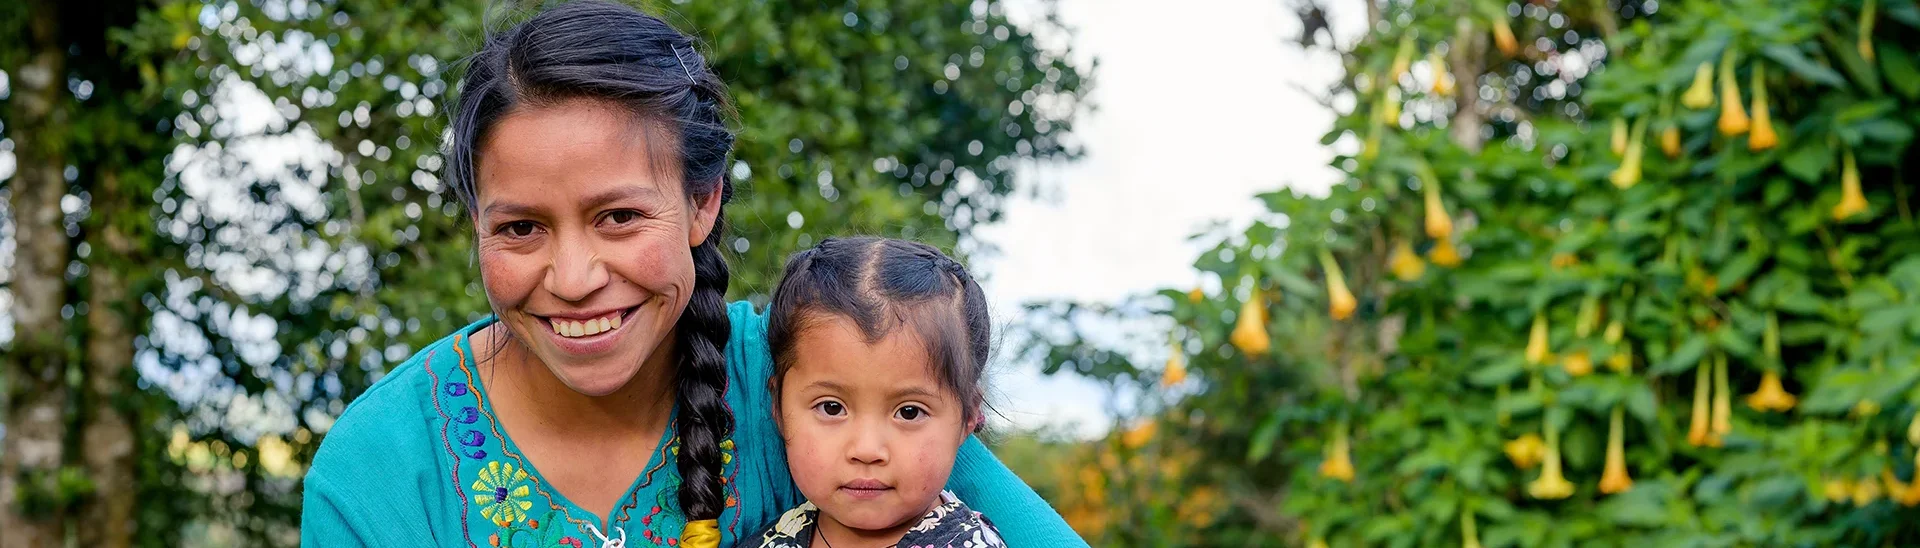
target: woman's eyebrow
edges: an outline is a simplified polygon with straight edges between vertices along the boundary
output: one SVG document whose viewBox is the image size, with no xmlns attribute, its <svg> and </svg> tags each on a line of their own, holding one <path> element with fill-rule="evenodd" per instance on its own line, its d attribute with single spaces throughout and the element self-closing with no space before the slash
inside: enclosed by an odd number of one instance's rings
<svg viewBox="0 0 1920 548">
<path fill-rule="evenodd" d="M 496 215 L 503 215 L 519 217 L 536 217 L 541 211 L 535 207 L 523 204 L 507 202 L 496 202 L 486 206 L 483 212 L 482 218 L 487 218 Z"/>
<path fill-rule="evenodd" d="M 586 196 L 581 201 L 582 210 L 595 210 L 608 204 L 626 200 L 645 197 L 646 198 L 658 199 L 662 193 L 658 189 L 646 186 L 634 185 L 625 185 Z"/>
</svg>

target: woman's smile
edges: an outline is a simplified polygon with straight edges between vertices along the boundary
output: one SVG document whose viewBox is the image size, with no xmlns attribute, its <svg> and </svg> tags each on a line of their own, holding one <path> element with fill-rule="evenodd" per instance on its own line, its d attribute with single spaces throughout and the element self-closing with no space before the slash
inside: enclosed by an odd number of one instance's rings
<svg viewBox="0 0 1920 548">
<path fill-rule="evenodd" d="M 546 335 L 555 346 L 570 354 L 591 355 L 602 353 L 613 348 L 624 333 L 627 321 L 641 306 L 636 305 L 628 308 L 588 312 L 572 312 L 548 315 L 530 313 L 534 318 L 544 321 L 547 327 Z"/>
</svg>

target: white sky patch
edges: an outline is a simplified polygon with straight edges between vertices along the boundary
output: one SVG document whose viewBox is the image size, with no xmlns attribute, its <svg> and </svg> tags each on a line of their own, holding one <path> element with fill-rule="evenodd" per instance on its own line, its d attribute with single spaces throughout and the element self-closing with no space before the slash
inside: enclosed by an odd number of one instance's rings
<svg viewBox="0 0 1920 548">
<path fill-rule="evenodd" d="M 1299 19 L 1284 2 L 1273 0 L 1201 0 L 1177 6 L 1142 0 L 1061 0 L 1060 16 L 1075 31 L 1074 54 L 1099 59 L 1091 100 L 1097 110 L 1079 117 L 1073 133 L 1088 151 L 1079 163 L 1028 168 L 1024 177 L 1048 190 L 1038 197 L 1023 195 L 1010 201 L 1002 222 L 977 228 L 974 237 L 998 247 L 998 256 L 984 257 L 974 267 L 988 278 L 983 285 L 1003 325 L 1028 301 L 1056 299 L 1109 303 L 1164 287 L 1188 288 L 1201 280 L 1191 261 L 1216 241 L 1188 240 L 1215 221 L 1239 230 L 1266 210 L 1252 195 L 1286 186 L 1320 193 L 1340 177 L 1328 164 L 1333 152 L 1318 142 L 1335 116 L 1315 98 L 1342 73 L 1337 57 L 1321 52 L 1308 53 L 1297 45 Z M 995 382 L 1001 412 L 1014 427 L 1063 429 L 1089 438 L 1110 428 L 1110 411 L 1131 406 L 1109 397 L 1097 383 L 1069 374 L 1042 376 L 1038 364 L 1002 364 Z M 1112 337 L 1146 334 L 1127 346 L 1136 364 L 1158 364 L 1167 358 L 1159 325 L 1114 326 Z M 1364 25 L 1364 6 L 1356 2 L 1328 7 L 1342 44 L 1350 43 Z M 1032 10 L 1010 9 L 1017 21 Z"/>
</svg>

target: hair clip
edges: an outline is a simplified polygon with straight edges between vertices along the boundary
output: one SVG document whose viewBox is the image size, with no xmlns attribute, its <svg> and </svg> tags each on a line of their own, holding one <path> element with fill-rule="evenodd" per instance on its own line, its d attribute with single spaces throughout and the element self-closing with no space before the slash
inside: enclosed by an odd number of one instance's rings
<svg viewBox="0 0 1920 548">
<path fill-rule="evenodd" d="M 677 44 L 669 44 L 676 58 L 687 77 L 690 84 L 697 84 L 697 82 L 678 50 Z"/>
</svg>

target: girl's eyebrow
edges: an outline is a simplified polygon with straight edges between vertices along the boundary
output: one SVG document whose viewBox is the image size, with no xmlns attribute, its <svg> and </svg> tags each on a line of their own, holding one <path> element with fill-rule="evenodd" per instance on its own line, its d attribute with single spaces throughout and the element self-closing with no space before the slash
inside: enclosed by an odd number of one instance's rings
<svg viewBox="0 0 1920 548">
<path fill-rule="evenodd" d="M 935 392 L 923 386 L 917 385 L 894 390 L 888 394 L 888 398 L 896 400 L 911 396 L 918 396 L 933 399 L 937 399 L 939 395 Z"/>
</svg>

